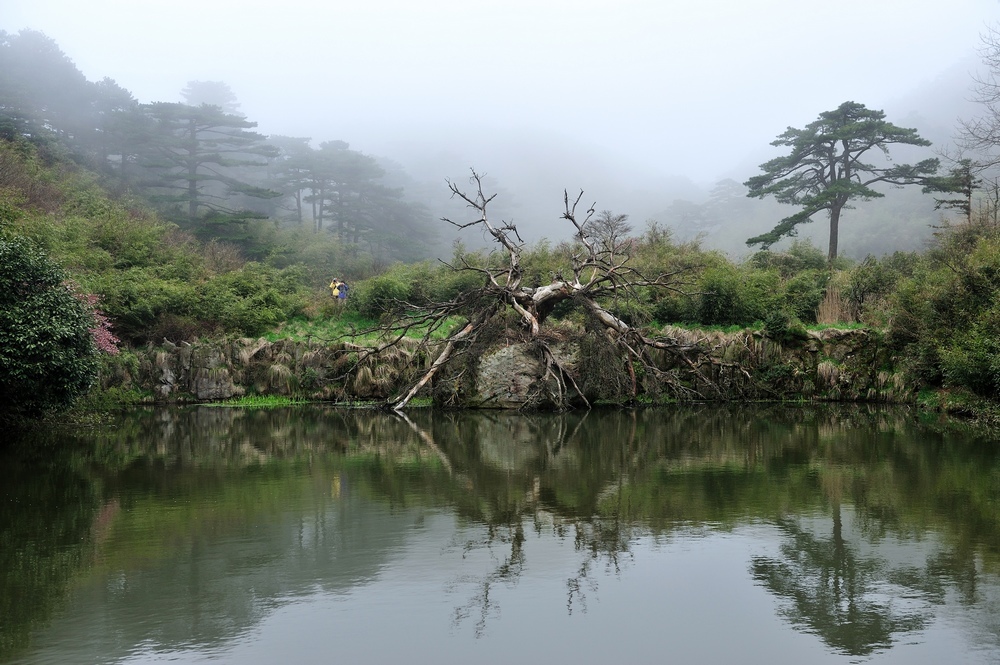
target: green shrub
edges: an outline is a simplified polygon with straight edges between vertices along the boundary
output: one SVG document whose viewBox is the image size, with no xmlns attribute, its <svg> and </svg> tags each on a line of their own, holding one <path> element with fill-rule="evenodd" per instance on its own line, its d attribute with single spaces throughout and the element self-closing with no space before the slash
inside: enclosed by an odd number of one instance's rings
<svg viewBox="0 0 1000 665">
<path fill-rule="evenodd" d="M 0 237 L 0 420 L 38 416 L 49 410 L 67 407 L 90 387 L 97 378 L 97 356 L 90 330 L 96 324 L 93 315 L 66 285 L 64 272 L 29 240 L 13 237 Z"/>
<path fill-rule="evenodd" d="M 782 310 L 775 310 L 764 318 L 763 324 L 763 331 L 766 336 L 782 344 L 793 344 L 808 338 L 806 330 L 801 321 Z"/>
<path fill-rule="evenodd" d="M 964 387 L 982 396 L 993 397 L 1000 395 L 1000 302 L 991 308 L 980 312 L 975 321 L 969 328 L 956 330 L 938 348 L 942 374 L 947 385 Z"/>
<path fill-rule="evenodd" d="M 157 277 L 155 269 L 135 268 L 118 273 L 109 273 L 89 283 L 102 297 L 102 308 L 113 321 L 115 334 L 133 343 L 158 342 L 164 338 L 177 341 L 210 334 L 260 335 L 275 324 L 302 311 L 308 295 L 300 280 L 300 269 L 295 267 L 280 270 L 261 264 L 249 263 L 238 270 L 220 274 L 198 283 Z"/>
<path fill-rule="evenodd" d="M 904 275 L 908 272 L 913 276 L 900 278 L 889 298 L 891 305 L 890 341 L 907 355 L 907 367 L 912 376 L 929 385 L 942 385 L 995 399 L 1000 392 L 1000 304 L 1000 237 L 991 226 L 981 227 L 963 225 L 941 231 L 925 259 L 908 261 L 899 272 Z"/>
<path fill-rule="evenodd" d="M 463 293 L 482 287 L 485 282 L 485 277 L 480 273 L 469 271 L 456 271 L 444 266 L 429 274 L 427 293 L 430 301 L 437 302 L 443 302 L 453 300 Z"/>
<path fill-rule="evenodd" d="M 743 314 L 744 306 L 741 280 L 736 270 L 726 267 L 711 268 L 703 274 L 699 286 L 700 295 L 697 312 L 697 321 L 706 325 L 726 325 L 732 323 L 742 323 L 744 318 Z"/>
<path fill-rule="evenodd" d="M 87 285 L 101 295 L 102 310 L 112 319 L 115 334 L 122 339 L 132 343 L 143 343 L 147 341 L 160 341 L 162 335 L 152 336 L 154 328 L 162 317 L 169 314 L 176 316 L 190 316 L 197 309 L 199 297 L 195 284 L 158 278 L 152 268 L 133 268 L 122 272 L 108 272 L 91 279 Z"/>
<path fill-rule="evenodd" d="M 618 299 L 620 300 L 608 302 L 606 306 L 610 312 L 631 326 L 642 326 L 648 324 L 654 319 L 652 307 L 634 299 Z"/>
<path fill-rule="evenodd" d="M 225 332 L 257 337 L 279 322 L 300 313 L 305 305 L 307 295 L 300 285 L 301 270 L 294 266 L 281 270 L 251 261 L 240 269 L 214 277 L 201 287 L 197 306 L 193 312 L 200 321 L 211 324 Z"/>
<path fill-rule="evenodd" d="M 788 279 L 784 284 L 785 306 L 789 313 L 800 320 L 809 323 L 815 323 L 817 311 L 825 295 L 825 287 L 829 280 L 829 273 L 824 269 L 810 269 L 799 273 Z"/>
<path fill-rule="evenodd" d="M 706 325 L 749 325 L 756 321 L 762 320 L 773 311 L 780 309 L 783 304 L 779 277 L 777 271 L 741 270 L 729 263 L 707 269 L 699 281 L 698 288 L 697 322 Z"/>
<path fill-rule="evenodd" d="M 866 315 L 885 302 L 894 291 L 901 280 L 911 277 L 917 268 L 918 260 L 917 254 L 897 252 L 890 256 L 879 258 L 869 256 L 850 270 L 846 288 L 843 293 L 854 318 L 860 320 L 866 320 Z"/>
<path fill-rule="evenodd" d="M 777 270 L 783 279 L 787 279 L 803 271 L 823 271 L 827 269 L 828 260 L 824 252 L 813 245 L 810 240 L 801 240 L 795 239 L 787 252 L 776 252 L 769 250 L 763 250 L 756 253 L 750 258 L 750 264 L 760 270 Z"/>
<path fill-rule="evenodd" d="M 4 188 L 0 185 L 0 232 L 12 227 L 16 222 L 24 217 L 25 213 L 22 207 L 25 202 L 25 197 L 16 191 Z M 4 164 L 0 159 L 0 165 Z M 0 158 L 2 158 L 2 153 L 0 153 Z"/>
<path fill-rule="evenodd" d="M 408 301 L 410 294 L 409 284 L 402 280 L 399 276 L 386 274 L 362 282 L 352 288 L 348 299 L 351 309 L 365 318 L 377 320 L 388 314 L 399 311 L 401 304 Z"/>
</svg>

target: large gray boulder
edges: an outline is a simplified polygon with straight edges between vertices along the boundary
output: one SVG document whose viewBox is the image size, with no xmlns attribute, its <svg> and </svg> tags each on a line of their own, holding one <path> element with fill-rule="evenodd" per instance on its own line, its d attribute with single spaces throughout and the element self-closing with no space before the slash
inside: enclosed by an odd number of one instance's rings
<svg viewBox="0 0 1000 665">
<path fill-rule="evenodd" d="M 576 377 L 579 355 L 579 346 L 571 342 L 560 342 L 547 345 L 555 362 L 547 362 L 541 345 L 529 341 L 499 345 L 474 358 L 464 369 L 470 376 L 458 376 L 439 384 L 438 399 L 468 408 L 525 409 L 560 409 L 579 404 L 582 400 L 580 395 L 573 387 Z"/>
</svg>

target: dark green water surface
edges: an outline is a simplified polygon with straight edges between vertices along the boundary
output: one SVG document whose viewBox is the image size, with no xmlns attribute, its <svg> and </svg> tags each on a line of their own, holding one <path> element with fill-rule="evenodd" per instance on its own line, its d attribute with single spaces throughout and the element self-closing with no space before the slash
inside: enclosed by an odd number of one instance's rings
<svg viewBox="0 0 1000 665">
<path fill-rule="evenodd" d="M 707 407 L 549 415 L 415 411 L 407 416 L 319 407 L 253 410 L 202 407 L 128 412 L 99 428 L 34 435 L 0 455 L 0 663 L 664 663 L 1000 663 L 1000 450 L 995 439 L 921 421 L 912 412 L 869 408 Z"/>
</svg>

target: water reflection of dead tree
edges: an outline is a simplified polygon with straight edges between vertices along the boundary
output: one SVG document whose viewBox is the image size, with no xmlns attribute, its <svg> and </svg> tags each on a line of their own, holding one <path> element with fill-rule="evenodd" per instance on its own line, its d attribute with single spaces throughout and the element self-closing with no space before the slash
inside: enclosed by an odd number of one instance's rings
<svg viewBox="0 0 1000 665">
<path fill-rule="evenodd" d="M 596 581 L 591 576 L 591 568 L 594 562 L 606 557 L 608 570 L 613 569 L 616 576 L 620 575 L 623 555 L 627 555 L 631 558 L 632 527 L 624 516 L 625 507 L 623 503 L 624 485 L 624 475 L 620 472 L 613 487 L 614 501 L 609 517 L 577 522 L 576 527 L 575 546 L 578 551 L 586 551 L 590 554 L 582 563 L 576 576 L 567 579 L 568 598 L 567 609 L 572 615 L 574 599 L 582 605 L 582 611 L 586 613 L 586 598 L 582 590 L 584 581 L 589 583 L 591 590 L 596 592 L 597 586 Z M 619 450 L 621 469 L 626 468 L 626 455 L 634 446 L 637 439 L 635 417 L 632 413 L 631 430 L 626 442 L 622 442 Z"/>
<path fill-rule="evenodd" d="M 495 567 L 483 577 L 461 577 L 458 582 L 474 582 L 477 589 L 468 602 L 456 608 L 453 622 L 456 628 L 475 614 L 476 618 L 474 629 L 477 638 L 484 635 L 490 616 L 499 616 L 500 608 L 493 596 L 494 589 L 499 583 L 511 587 L 516 585 L 525 571 L 525 532 L 522 516 L 516 516 L 516 522 L 488 524 L 483 540 L 469 540 L 464 544 L 463 559 L 474 551 L 486 548 L 497 563 Z M 575 573 L 566 579 L 568 615 L 572 615 L 575 611 L 587 612 L 587 592 L 594 593 L 598 592 L 598 582 L 594 575 L 596 567 L 603 563 L 605 572 L 620 575 L 625 559 L 631 557 L 632 530 L 617 519 L 597 519 L 573 521 L 574 548 L 583 555 Z M 493 549 L 498 545 L 510 546 L 509 553 L 497 557 Z M 560 538 L 566 535 L 565 529 L 555 529 L 552 534 Z"/>
<path fill-rule="evenodd" d="M 474 630 L 477 637 L 484 635 L 489 617 L 499 615 L 500 607 L 492 596 L 497 583 L 515 587 L 525 570 L 525 514 L 519 511 L 504 513 L 503 519 L 487 523 L 485 536 L 481 539 L 465 541 L 463 548 L 463 559 L 474 551 L 486 548 L 497 563 L 495 567 L 483 577 L 462 577 L 459 582 L 475 582 L 477 590 L 469 601 L 455 610 L 453 623 L 456 627 L 474 615 L 477 617 Z M 597 593 L 598 583 L 594 575 L 596 566 L 603 562 L 605 571 L 619 576 L 626 560 L 631 557 L 632 528 L 616 515 L 610 518 L 579 519 L 569 523 L 554 524 L 552 534 L 562 540 L 572 531 L 575 550 L 583 554 L 575 573 L 566 579 L 568 615 L 578 611 L 587 612 L 587 592 Z M 543 530 L 538 510 L 539 506 L 535 505 L 533 519 L 537 536 L 541 537 Z M 509 554 L 496 556 L 493 549 L 498 545 L 510 546 Z"/>
<path fill-rule="evenodd" d="M 522 493 L 514 480 L 513 467 L 502 466 L 503 482 L 497 486 L 484 477 L 481 483 L 468 488 L 475 497 L 473 519 L 485 525 L 482 533 L 461 543 L 464 558 L 472 559 L 474 552 L 487 553 L 494 563 L 483 575 L 462 576 L 455 584 L 475 588 L 469 600 L 454 610 L 454 625 L 472 620 L 477 637 L 484 634 L 489 620 L 501 612 L 496 593 L 499 583 L 512 588 L 529 569 L 526 563 L 526 530 L 533 530 L 535 541 L 551 536 L 566 546 L 572 546 L 578 554 L 578 560 L 565 579 L 567 614 L 587 612 L 588 595 L 597 594 L 600 574 L 619 576 L 631 557 L 631 548 L 636 531 L 625 503 L 627 483 L 621 473 L 599 493 L 594 512 L 581 516 L 577 506 L 561 504 L 550 486 L 545 487 L 546 471 L 525 467 L 522 478 L 527 484 Z M 544 441 L 543 465 L 546 470 L 557 475 L 568 470 L 556 460 L 565 451 L 573 461 L 580 449 L 572 444 L 579 438 L 582 422 L 591 418 L 593 414 L 583 412 L 582 416 L 566 415 L 558 419 L 558 428 L 536 432 L 533 441 Z M 623 470 L 636 451 L 636 421 L 633 413 L 629 427 L 618 438 L 615 453 Z M 500 417 L 492 414 L 480 416 L 491 424 Z M 478 442 L 483 445 L 490 439 L 481 437 Z"/>
<path fill-rule="evenodd" d="M 567 426 L 567 421 L 564 417 L 558 421 L 558 431 L 554 437 L 549 437 L 545 438 L 547 462 L 551 463 L 555 457 L 568 443 L 576 438 L 587 418 L 588 412 L 585 412 L 570 432 Z"/>
<path fill-rule="evenodd" d="M 519 579 L 524 567 L 524 547 L 525 537 L 522 523 L 514 525 L 488 525 L 485 542 L 468 541 L 465 545 L 463 559 L 471 551 L 480 547 L 486 547 L 493 554 L 492 546 L 497 543 L 510 544 L 510 554 L 502 559 L 497 567 L 483 578 L 476 581 L 478 589 L 468 603 L 455 609 L 454 624 L 458 626 L 475 612 L 478 617 L 474 628 L 476 637 L 482 637 L 485 633 L 487 621 L 490 616 L 499 614 L 499 605 L 491 599 L 491 591 L 496 584 L 503 583 L 514 586 Z"/>
<path fill-rule="evenodd" d="M 439 458 L 443 465 L 450 475 L 452 474 L 452 465 L 446 454 L 437 446 L 430 434 L 418 426 L 401 411 L 395 411 L 396 415 L 401 418 L 430 450 Z"/>
<path fill-rule="evenodd" d="M 594 564 L 603 560 L 607 572 L 613 572 L 616 576 L 620 575 L 625 557 L 631 558 L 630 546 L 632 538 L 631 528 L 624 525 L 619 517 L 608 519 L 595 519 L 576 523 L 575 547 L 577 551 L 584 552 L 585 556 L 575 575 L 567 579 L 567 607 L 569 614 L 573 613 L 574 600 L 580 605 L 583 612 L 587 611 L 584 586 L 596 593 L 598 587 L 596 579 L 592 576 Z"/>
</svg>

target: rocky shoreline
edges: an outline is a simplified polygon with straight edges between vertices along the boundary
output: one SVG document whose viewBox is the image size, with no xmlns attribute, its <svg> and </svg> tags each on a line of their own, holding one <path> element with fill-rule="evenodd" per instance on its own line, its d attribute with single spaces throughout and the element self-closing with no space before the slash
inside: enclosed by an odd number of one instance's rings
<svg viewBox="0 0 1000 665">
<path fill-rule="evenodd" d="M 547 348 L 556 349 L 562 369 L 569 374 L 574 390 L 566 393 L 529 341 L 504 340 L 486 349 L 469 349 L 424 391 L 439 405 L 466 408 L 531 409 L 564 408 L 595 403 L 654 402 L 660 399 L 736 401 L 768 400 L 862 401 L 896 403 L 913 402 L 916 392 L 898 368 L 900 364 L 883 343 L 880 333 L 867 329 L 828 329 L 806 332 L 792 339 L 776 340 L 759 331 L 707 332 L 667 327 L 659 333 L 692 350 L 697 362 L 679 362 L 677 356 L 664 354 L 657 368 L 691 389 L 674 395 L 654 395 L 649 376 L 639 376 L 624 358 L 604 355 L 594 345 L 594 336 L 569 336 Z M 251 395 L 277 395 L 317 401 L 376 401 L 388 399 L 404 388 L 414 373 L 426 367 L 435 352 L 408 341 L 375 357 L 366 348 L 351 343 L 254 339 L 235 339 L 164 345 L 135 350 L 135 361 L 102 378 L 102 387 L 138 390 L 156 403 L 211 402 Z"/>
</svg>

